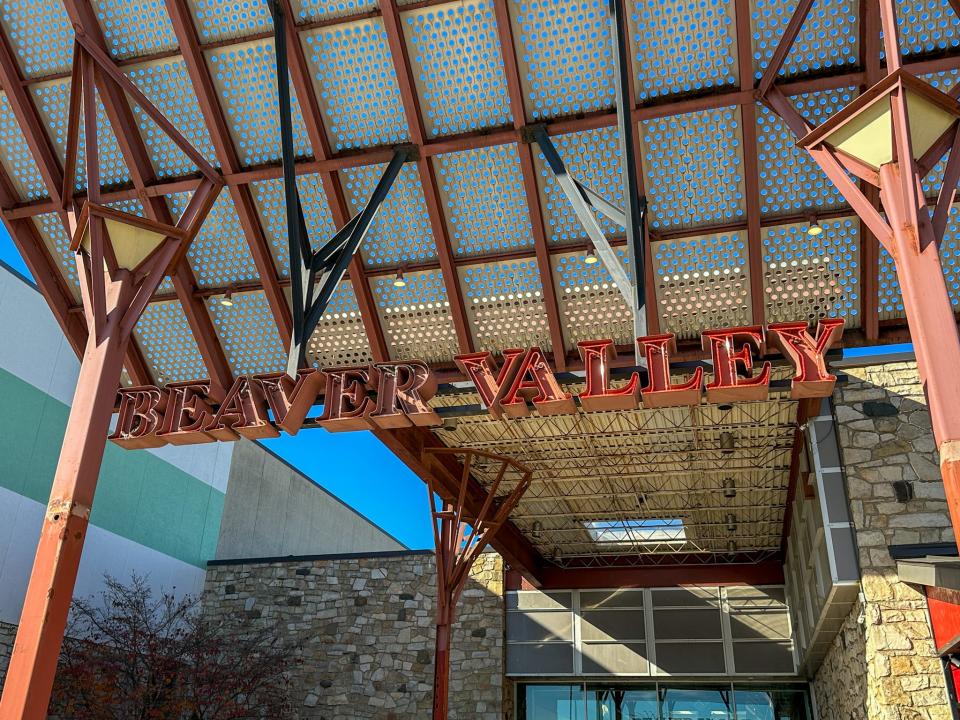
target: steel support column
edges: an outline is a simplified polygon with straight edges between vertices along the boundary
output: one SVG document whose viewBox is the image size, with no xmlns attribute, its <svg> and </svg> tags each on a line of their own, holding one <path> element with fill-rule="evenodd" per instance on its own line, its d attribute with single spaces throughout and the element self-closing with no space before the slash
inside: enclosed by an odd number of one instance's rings
<svg viewBox="0 0 960 720">
<path fill-rule="evenodd" d="M 508 518 L 530 484 L 532 471 L 509 458 L 478 450 L 453 448 L 430 448 L 423 451 L 423 461 L 438 473 L 450 476 L 448 466 L 438 460 L 443 456 L 464 456 L 456 496 L 452 501 L 441 499 L 441 509 L 437 509 L 436 496 L 443 496 L 440 486 L 433 481 L 433 474 L 427 474 L 431 522 L 435 539 L 437 595 L 433 709 L 432 720 L 446 720 L 448 716 L 448 699 L 451 631 L 456 612 L 456 604 L 467 582 L 472 565 Z M 472 514 L 467 511 L 472 465 L 482 462 L 492 465 L 496 470 L 496 477 L 486 491 L 479 510 Z M 497 491 L 504 480 L 515 484 L 511 490 L 498 500 Z"/>
<path fill-rule="evenodd" d="M 135 324 L 187 238 L 175 227 L 155 252 L 134 268 L 116 267 L 104 220 L 90 214 L 86 225 L 89 236 L 89 249 L 78 248 L 77 254 L 88 336 L 56 473 L 54 479 L 0 703 L 0 716 L 5 720 L 43 720 L 46 716 L 91 510 L 126 351 Z M 95 142 L 87 141 L 88 153 L 94 153 Z"/>
<path fill-rule="evenodd" d="M 926 95 L 929 102 L 939 103 L 943 110 L 960 116 L 958 105 L 901 69 L 895 0 L 878 0 L 888 74 L 832 119 L 813 131 L 775 83 L 775 76 L 795 37 L 811 4 L 801 1 L 760 84 L 760 96 L 801 139 L 801 143 L 845 198 L 867 228 L 888 251 L 894 260 L 921 381 L 928 403 L 934 436 L 938 447 L 946 497 L 955 533 L 960 537 L 960 373 L 960 338 L 939 255 L 939 247 L 960 172 L 960 125 L 955 121 L 920 157 L 914 152 L 907 98 L 909 91 Z M 892 159 L 874 168 L 863 160 L 838 152 L 828 140 L 873 102 L 888 103 L 891 133 L 888 139 Z M 949 149 L 950 155 L 937 204 L 932 216 L 923 192 L 922 179 Z M 885 218 L 865 192 L 846 173 L 854 173 L 867 187 L 878 191 Z"/>
</svg>

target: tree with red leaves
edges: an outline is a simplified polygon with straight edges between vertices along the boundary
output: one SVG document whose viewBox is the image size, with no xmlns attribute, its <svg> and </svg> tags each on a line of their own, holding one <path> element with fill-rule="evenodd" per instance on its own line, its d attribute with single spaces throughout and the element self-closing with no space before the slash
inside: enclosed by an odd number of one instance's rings
<svg viewBox="0 0 960 720">
<path fill-rule="evenodd" d="M 128 586 L 108 577 L 101 602 L 75 601 L 59 667 L 50 714 L 69 720 L 245 720 L 257 718 L 276 720 L 293 717 L 289 696 L 289 673 L 300 648 L 283 643 L 275 625 L 244 619 L 213 623 L 202 618 L 197 597 L 178 598 L 165 593 L 156 599 L 144 577 L 134 575 Z"/>
</svg>

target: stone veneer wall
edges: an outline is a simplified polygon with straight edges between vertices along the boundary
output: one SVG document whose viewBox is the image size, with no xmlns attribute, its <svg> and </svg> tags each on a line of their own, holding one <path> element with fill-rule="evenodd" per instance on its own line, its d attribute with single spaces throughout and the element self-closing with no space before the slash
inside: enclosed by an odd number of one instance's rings
<svg viewBox="0 0 960 720">
<path fill-rule="evenodd" d="M 305 638 L 302 663 L 294 669 L 293 698 L 302 720 L 334 720 L 369 718 L 392 720 L 430 717 L 432 702 L 435 579 L 433 554 L 409 553 L 398 556 L 308 560 L 211 566 L 208 570 L 202 610 L 210 619 L 237 614 L 279 622 L 281 630 Z M 462 597 L 452 639 L 450 691 L 450 720 L 503 720 L 508 709 L 503 697 L 503 637 L 504 633 L 503 566 L 499 555 L 486 552 L 477 562 Z"/>
<path fill-rule="evenodd" d="M 888 545 L 947 541 L 953 539 L 926 402 L 917 375 L 915 363 L 899 363 L 847 369 L 848 383 L 839 386 L 834 396 L 838 433 L 858 546 L 862 578 L 863 603 L 855 606 L 812 683 L 822 720 L 846 720 L 863 717 L 867 720 L 951 720 L 941 667 L 933 647 L 923 594 L 897 580 L 896 565 L 888 550 Z M 891 482 L 904 479 L 913 483 L 915 498 L 907 503 L 896 502 Z"/>
</svg>

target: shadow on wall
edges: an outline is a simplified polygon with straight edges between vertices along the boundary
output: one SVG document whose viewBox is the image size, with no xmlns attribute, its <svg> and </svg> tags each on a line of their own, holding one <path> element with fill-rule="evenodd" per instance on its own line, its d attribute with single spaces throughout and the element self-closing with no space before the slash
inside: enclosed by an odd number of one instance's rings
<svg viewBox="0 0 960 720">
<path fill-rule="evenodd" d="M 407 552 L 377 556 L 296 560 L 280 562 L 215 565 L 208 569 L 202 611 L 210 619 L 242 613 L 253 619 L 277 621 L 284 631 L 303 639 L 301 660 L 292 682 L 293 703 L 302 720 L 360 719 L 395 720 L 431 716 L 434 645 L 435 569 L 433 552 Z M 498 554 L 484 553 L 476 563 L 460 603 L 452 637 L 450 695 L 450 720 L 500 720 L 504 717 L 503 676 L 503 564 Z"/>
<path fill-rule="evenodd" d="M 837 635 L 812 685 L 823 720 L 847 720 L 851 718 L 915 717 L 930 720 L 951 720 L 942 671 L 931 640 L 924 595 L 916 588 L 899 582 L 889 545 L 953 541 L 953 537 L 926 400 L 913 362 L 845 369 L 848 380 L 834 393 L 834 409 L 861 569 L 862 601 L 856 604 Z M 906 502 L 897 501 L 894 483 L 909 483 L 914 497 Z"/>
</svg>

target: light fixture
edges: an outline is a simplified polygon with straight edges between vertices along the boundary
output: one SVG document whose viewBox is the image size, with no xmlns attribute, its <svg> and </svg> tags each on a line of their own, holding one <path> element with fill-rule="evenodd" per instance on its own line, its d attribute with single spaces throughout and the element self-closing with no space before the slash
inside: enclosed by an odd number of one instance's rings
<svg viewBox="0 0 960 720">
<path fill-rule="evenodd" d="M 825 144 L 875 171 L 894 160 L 894 146 L 891 99 L 897 93 L 902 93 L 906 98 L 911 146 L 915 161 L 920 158 L 960 116 L 960 102 L 902 69 L 897 69 L 805 136 L 798 144 L 804 148 L 812 149 Z"/>
<path fill-rule="evenodd" d="M 232 298 L 232 289 L 227 289 L 226 293 L 222 296 L 219 302 L 221 306 L 227 307 L 231 307 L 235 304 Z"/>
<path fill-rule="evenodd" d="M 734 434 L 728 431 L 720 432 L 719 442 L 720 448 L 723 453 L 728 454 L 734 452 L 735 444 Z"/>
<path fill-rule="evenodd" d="M 736 541 L 731 539 L 727 544 L 727 549 L 729 553 L 733 553 L 737 551 L 738 547 Z"/>
<path fill-rule="evenodd" d="M 823 232 L 823 228 L 818 221 L 815 216 L 810 216 L 809 223 L 807 228 L 806 233 L 809 236 L 815 237 L 821 235 Z"/>
<path fill-rule="evenodd" d="M 531 532 L 531 536 L 534 540 L 538 541 L 542 539 L 543 531 L 543 527 L 541 521 L 535 521 L 532 526 Z"/>
<path fill-rule="evenodd" d="M 726 527 L 727 531 L 731 533 L 736 531 L 737 527 L 737 522 L 736 515 L 732 513 L 728 513 L 726 516 Z"/>
<path fill-rule="evenodd" d="M 452 432 L 456 430 L 458 426 L 458 421 L 454 418 L 445 418 L 442 425 L 442 429 L 447 432 Z"/>
<path fill-rule="evenodd" d="M 596 254 L 593 244 L 589 244 L 588 248 L 584 257 L 584 264 L 591 265 L 597 263 L 599 259 Z"/>
<path fill-rule="evenodd" d="M 736 487 L 736 483 L 733 477 L 729 477 L 724 479 L 723 483 L 724 493 L 724 497 L 729 498 L 727 499 L 736 497 L 737 492 Z"/>
<path fill-rule="evenodd" d="M 729 403 L 725 403 L 717 405 L 717 409 L 723 412 L 728 412 L 733 409 L 733 405 Z"/>
<path fill-rule="evenodd" d="M 394 287 L 399 288 L 406 287 L 407 283 L 404 277 L 402 268 L 398 270 L 396 276 L 392 283 Z"/>
</svg>

